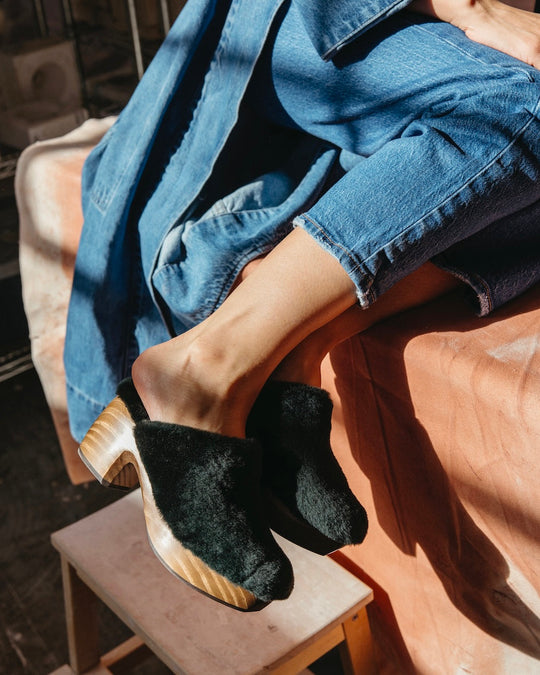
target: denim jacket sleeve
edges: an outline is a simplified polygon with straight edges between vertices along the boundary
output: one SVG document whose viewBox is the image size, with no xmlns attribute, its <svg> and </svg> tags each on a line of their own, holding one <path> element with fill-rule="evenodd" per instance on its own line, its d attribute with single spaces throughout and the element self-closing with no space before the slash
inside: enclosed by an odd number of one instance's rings
<svg viewBox="0 0 540 675">
<path fill-rule="evenodd" d="M 302 17 L 307 32 L 320 56 L 325 60 L 331 60 L 340 49 L 379 22 L 410 4 L 412 0 L 292 0 L 296 5 Z"/>
</svg>

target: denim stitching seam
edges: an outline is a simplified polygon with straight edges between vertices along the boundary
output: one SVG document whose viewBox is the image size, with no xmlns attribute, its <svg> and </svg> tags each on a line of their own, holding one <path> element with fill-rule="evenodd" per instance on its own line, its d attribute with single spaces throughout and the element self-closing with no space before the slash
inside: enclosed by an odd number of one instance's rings
<svg viewBox="0 0 540 675">
<path fill-rule="evenodd" d="M 445 253 L 437 255 L 434 264 L 437 265 L 437 260 L 439 260 L 442 268 L 470 287 L 479 296 L 479 292 L 472 285 L 473 281 L 482 287 L 484 293 L 484 297 L 487 303 L 486 314 L 491 312 L 494 308 L 494 304 L 490 286 L 488 284 L 478 273 L 472 272 L 463 273 L 461 269 L 450 263 Z M 480 309 L 482 313 L 482 299 L 479 299 Z"/>
<path fill-rule="evenodd" d="M 429 217 L 458 196 L 466 187 L 470 185 L 481 176 L 489 169 L 515 144 L 519 137 L 523 134 L 536 118 L 533 114 L 529 113 L 531 116 L 525 125 L 519 129 L 509 143 L 487 164 L 473 176 L 464 183 L 455 191 L 436 206 L 429 211 L 382 246 L 368 257 L 363 260 L 364 264 L 368 262 L 384 251 L 387 247 L 419 225 Z M 536 112 L 540 104 L 540 98 L 535 107 Z"/>
<path fill-rule="evenodd" d="M 194 107 L 192 117 L 183 138 L 182 143 L 184 147 L 188 147 L 201 114 L 202 105 L 208 94 L 209 82 L 213 80 L 213 73 L 220 65 L 219 60 L 230 38 L 231 29 L 234 15 L 237 11 L 238 6 L 238 2 L 233 0 L 220 39 L 213 56 L 204 80 L 204 84 L 199 97 Z M 181 217 L 177 214 L 174 214 L 166 227 L 165 231 L 169 233 Z M 155 269 L 157 262 L 157 256 L 153 268 Z"/>
<path fill-rule="evenodd" d="M 66 380 L 66 386 L 76 393 L 79 397 L 89 402 L 97 407 L 104 407 L 104 403 L 97 401 L 91 397 L 81 390 L 69 380 Z"/>
<path fill-rule="evenodd" d="M 323 228 L 307 214 L 303 214 L 299 217 L 309 221 L 317 230 L 324 239 L 332 246 L 341 250 L 353 264 L 351 271 L 353 273 L 360 270 L 365 274 L 369 281 L 369 286 L 365 294 L 367 298 L 374 298 L 373 289 L 374 277 L 366 267 L 366 264 L 381 253 L 385 251 L 388 246 L 421 223 L 432 214 L 439 210 L 446 204 L 455 198 L 459 193 L 483 174 L 492 166 L 515 144 L 519 137 L 523 134 L 536 118 L 535 115 L 540 107 L 540 96 L 531 114 L 530 112 L 530 118 L 516 133 L 509 143 L 487 164 L 451 195 L 437 205 L 393 238 L 387 242 L 368 257 L 361 260 L 347 248 L 333 240 Z M 492 300 L 488 289 L 488 301 L 492 307 Z M 482 283 L 484 281 L 479 278 Z"/>
<path fill-rule="evenodd" d="M 484 66 L 491 67 L 495 66 L 499 69 L 507 70 L 505 69 L 509 68 L 498 63 L 493 63 L 485 61 L 477 56 L 470 53 L 451 40 L 436 34 L 433 34 L 421 25 L 415 24 L 413 28 L 426 33 L 442 42 L 446 43 L 468 58 Z M 526 75 L 529 81 L 533 81 L 530 73 L 525 69 L 519 66 L 519 62 L 516 58 L 516 63 L 515 70 Z"/>
<path fill-rule="evenodd" d="M 104 191 L 104 198 L 100 195 L 99 203 L 93 199 L 93 193 L 90 197 L 100 212 L 104 214 L 113 199 L 116 195 L 125 175 L 131 166 L 137 153 L 133 151 L 128 161 L 124 164 L 123 169 L 118 176 L 115 185 L 108 192 Z M 163 83 L 158 95 L 158 100 L 161 98 L 164 90 L 169 87 L 169 74 L 174 64 L 171 63 L 167 77 L 163 78 Z M 147 116 L 144 126 L 139 135 L 139 137 L 143 137 L 152 120 L 151 116 Z"/>
<path fill-rule="evenodd" d="M 356 258 L 352 252 L 344 246 L 336 241 L 330 237 L 328 233 L 314 220 L 306 214 L 302 214 L 300 217 L 310 222 L 320 233 L 329 244 L 336 248 L 340 249 L 350 260 L 353 264 L 353 268 L 352 271 L 355 271 L 361 267 L 362 263 L 358 262 Z"/>
<path fill-rule="evenodd" d="M 336 43 L 326 50 L 322 56 L 323 60 L 328 60 L 334 53 L 339 51 L 343 47 L 345 46 L 362 33 L 378 22 L 383 17 L 388 14 L 396 7 L 403 4 L 402 0 L 396 0 L 391 6 L 385 8 L 359 25 Z"/>
</svg>

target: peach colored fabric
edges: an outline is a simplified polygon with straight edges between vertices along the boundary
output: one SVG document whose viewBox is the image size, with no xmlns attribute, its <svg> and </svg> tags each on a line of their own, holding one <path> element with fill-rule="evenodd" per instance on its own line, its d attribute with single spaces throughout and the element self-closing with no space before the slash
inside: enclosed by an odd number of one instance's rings
<svg viewBox="0 0 540 675">
<path fill-rule="evenodd" d="M 325 363 L 323 385 L 330 390 L 335 402 L 333 446 L 351 484 L 370 514 L 370 530 L 364 545 L 339 552 L 338 558 L 375 588 L 376 600 L 370 607 L 370 616 L 379 651 L 381 673 L 528 675 L 540 673 L 540 529 L 538 509 L 540 470 L 536 460 L 540 443 L 540 287 L 487 319 L 477 320 L 457 298 L 449 297 L 378 326 L 338 347 Z M 57 428 L 70 478 L 76 483 L 89 478 L 74 452 L 75 445 L 67 430 L 62 352 L 72 266 L 81 224 L 79 200 L 81 164 L 88 151 L 111 122 L 89 122 L 69 137 L 32 146 L 24 153 L 18 169 L 17 192 L 21 214 L 21 266 L 25 305 L 30 325 L 33 355 Z"/>
<path fill-rule="evenodd" d="M 357 565 L 361 576 L 376 589 L 372 618 L 379 645 L 399 662 L 398 673 L 521 675 L 540 673 L 540 520 L 539 510 L 540 472 L 538 457 L 540 446 L 540 287 L 485 320 L 474 319 L 464 304 L 452 296 L 380 325 L 336 349 L 326 365 L 324 385 L 332 391 L 336 405 L 333 432 L 333 445 L 352 485 L 370 515 L 370 529 L 364 545 L 343 551 L 349 562 Z"/>
<path fill-rule="evenodd" d="M 67 311 L 75 259 L 82 223 L 80 200 L 80 174 L 84 160 L 91 149 L 112 123 L 112 118 L 102 120 L 90 120 L 78 129 L 62 137 L 34 144 L 23 152 L 17 164 L 16 193 L 20 223 L 20 264 L 24 304 L 29 326 L 33 361 L 41 380 L 57 432 L 69 476 L 74 483 L 87 482 L 91 476 L 78 457 L 77 445 L 70 435 L 67 422 L 65 380 L 62 356 L 65 334 Z"/>
</svg>

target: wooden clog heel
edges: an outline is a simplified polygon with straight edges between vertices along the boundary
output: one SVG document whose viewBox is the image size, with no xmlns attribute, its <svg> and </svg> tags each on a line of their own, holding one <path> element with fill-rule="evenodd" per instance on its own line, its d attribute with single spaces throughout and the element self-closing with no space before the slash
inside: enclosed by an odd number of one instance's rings
<svg viewBox="0 0 540 675">
<path fill-rule="evenodd" d="M 263 515 L 260 494 L 261 451 L 256 441 L 222 436 L 198 429 L 149 420 L 131 381 L 125 381 L 119 386 L 118 394 L 97 419 L 81 443 L 79 453 L 84 462 L 103 485 L 128 488 L 141 484 L 147 534 L 154 553 L 168 570 L 199 591 L 224 604 L 243 611 L 259 610 L 271 601 L 288 597 L 293 585 L 292 566 L 272 536 Z"/>
<path fill-rule="evenodd" d="M 79 450 L 79 455 L 85 464 L 101 484 L 105 486 L 128 490 L 138 485 L 139 480 L 134 461 L 135 442 L 133 431 L 135 423 L 131 416 L 127 407 L 121 398 L 117 396 L 109 404 L 96 420 L 81 443 Z"/>
</svg>

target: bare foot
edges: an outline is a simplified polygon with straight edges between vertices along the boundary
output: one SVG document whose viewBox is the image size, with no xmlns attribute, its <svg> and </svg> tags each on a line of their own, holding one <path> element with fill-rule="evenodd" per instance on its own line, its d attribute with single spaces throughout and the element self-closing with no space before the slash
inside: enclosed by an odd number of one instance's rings
<svg viewBox="0 0 540 675">
<path fill-rule="evenodd" d="M 414 0 L 408 8 L 437 17 L 458 27 L 472 40 L 498 50 L 537 68 L 540 68 L 540 15 L 508 5 L 498 0 Z"/>
<path fill-rule="evenodd" d="M 485 6 L 483 18 L 475 18 L 467 25 L 463 26 L 463 30 L 470 39 L 508 54 L 536 68 L 540 68 L 540 15 L 515 8 L 499 2 L 494 4 L 489 3 Z"/>
<path fill-rule="evenodd" d="M 145 407 L 150 419 L 179 424 L 231 436 L 245 437 L 245 424 L 251 404 L 243 401 L 236 387 L 228 380 L 219 360 L 208 350 L 201 350 L 189 333 L 146 350 L 137 358 L 132 368 L 132 376 L 135 387 Z"/>
</svg>

